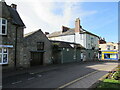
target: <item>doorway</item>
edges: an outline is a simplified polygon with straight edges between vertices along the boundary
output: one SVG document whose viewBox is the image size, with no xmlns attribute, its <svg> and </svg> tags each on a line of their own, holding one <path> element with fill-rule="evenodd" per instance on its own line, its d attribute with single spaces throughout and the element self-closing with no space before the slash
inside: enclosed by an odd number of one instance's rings
<svg viewBox="0 0 120 90">
<path fill-rule="evenodd" d="M 33 66 L 43 65 L 43 52 L 31 52 L 31 58 L 30 65 Z"/>
</svg>

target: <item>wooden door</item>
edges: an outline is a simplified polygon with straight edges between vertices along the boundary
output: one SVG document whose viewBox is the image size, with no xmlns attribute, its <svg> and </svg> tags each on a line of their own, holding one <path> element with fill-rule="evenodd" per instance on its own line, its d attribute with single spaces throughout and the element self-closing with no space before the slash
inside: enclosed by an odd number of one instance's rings
<svg viewBox="0 0 120 90">
<path fill-rule="evenodd" d="M 43 53 L 41 52 L 31 52 L 31 61 L 30 62 L 31 66 L 43 65 Z"/>
</svg>

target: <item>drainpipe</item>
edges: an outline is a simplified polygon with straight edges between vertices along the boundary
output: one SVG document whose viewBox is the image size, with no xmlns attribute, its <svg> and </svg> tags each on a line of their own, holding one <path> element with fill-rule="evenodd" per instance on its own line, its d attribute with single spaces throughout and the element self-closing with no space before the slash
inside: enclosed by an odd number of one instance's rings
<svg viewBox="0 0 120 90">
<path fill-rule="evenodd" d="M 74 36 L 74 59 L 76 62 L 76 46 L 75 45 L 76 41 L 75 37 L 76 39 L 75 33 Z"/>
<path fill-rule="evenodd" d="M 15 39 L 15 57 L 14 61 L 15 59 L 14 64 L 15 69 L 17 66 L 17 59 L 16 61 L 17 57 L 17 34 L 18 26 L 16 26 Z"/>
</svg>

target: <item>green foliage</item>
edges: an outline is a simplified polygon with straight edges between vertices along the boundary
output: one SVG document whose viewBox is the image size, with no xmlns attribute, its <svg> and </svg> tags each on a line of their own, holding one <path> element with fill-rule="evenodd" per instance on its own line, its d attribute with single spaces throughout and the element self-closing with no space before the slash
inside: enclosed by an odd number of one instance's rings
<svg viewBox="0 0 120 90">
<path fill-rule="evenodd" d="M 99 89 L 100 88 L 110 88 L 119 89 L 120 85 L 120 81 L 116 80 L 108 79 L 106 79 L 102 81 L 97 88 Z M 96 90 L 97 90 L 97 89 L 96 88 Z"/>
<path fill-rule="evenodd" d="M 114 73 L 112 77 L 112 79 L 118 80 L 119 78 L 120 80 L 120 71 L 118 71 Z"/>
</svg>

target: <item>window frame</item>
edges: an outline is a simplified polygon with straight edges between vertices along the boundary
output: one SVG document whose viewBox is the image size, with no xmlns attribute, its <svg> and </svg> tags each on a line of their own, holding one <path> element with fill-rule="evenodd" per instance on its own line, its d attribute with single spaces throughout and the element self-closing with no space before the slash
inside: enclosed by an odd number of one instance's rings
<svg viewBox="0 0 120 90">
<path fill-rule="evenodd" d="M 0 35 L 7 35 L 7 19 L 3 18 L 0 18 Z M 2 27 L 5 26 L 5 33 L 3 33 Z M 5 20 L 5 24 L 1 23 L 4 21 L 2 20 Z"/>
<path fill-rule="evenodd" d="M 107 45 L 107 50 L 110 50 L 111 49 L 111 45 Z"/>
<path fill-rule="evenodd" d="M 81 34 L 80 39 L 83 40 L 84 36 L 84 34 Z"/>
<path fill-rule="evenodd" d="M 7 64 L 8 64 L 8 54 L 8 48 L 6 48 L 0 47 L 2 50 L 2 52 L 0 52 L 1 57 L 2 55 L 2 61 L 1 59 L 0 65 Z M 3 56 L 6 55 L 7 55 L 7 60 L 4 64 L 3 60 Z M 6 53 L 4 53 L 4 49 L 6 49 L 7 51 Z"/>
<path fill-rule="evenodd" d="M 37 51 L 44 50 L 44 42 L 37 42 Z M 40 45 L 40 46 L 39 47 L 39 45 Z"/>
<path fill-rule="evenodd" d="M 116 46 L 114 46 L 114 49 L 116 49 Z"/>
</svg>

